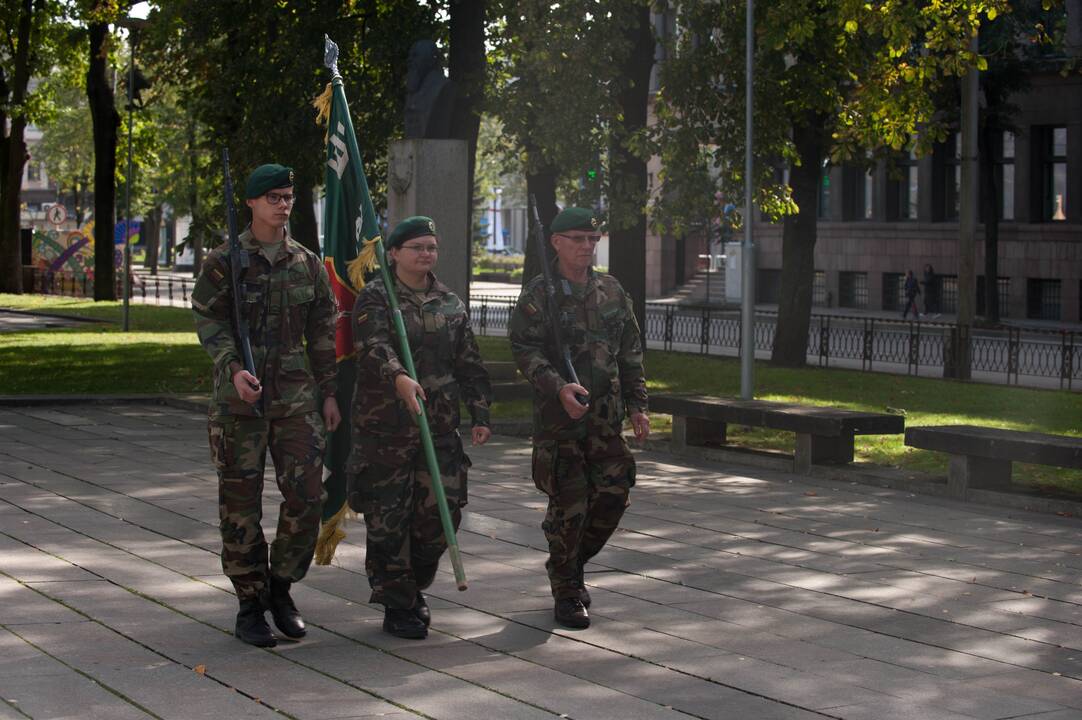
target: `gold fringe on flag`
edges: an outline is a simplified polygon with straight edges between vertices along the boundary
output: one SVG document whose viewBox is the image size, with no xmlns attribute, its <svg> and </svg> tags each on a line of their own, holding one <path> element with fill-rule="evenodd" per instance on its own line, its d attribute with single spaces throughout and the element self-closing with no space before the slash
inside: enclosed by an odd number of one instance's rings
<svg viewBox="0 0 1082 720">
<path fill-rule="evenodd" d="M 348 519 L 357 519 L 357 514 L 350 510 L 348 503 L 344 503 L 338 512 L 327 521 L 322 524 L 315 548 L 314 557 L 316 565 L 329 565 L 334 557 L 339 542 L 345 538 L 346 534 L 342 527 Z"/>
<path fill-rule="evenodd" d="M 328 82 L 323 92 L 312 101 L 312 105 L 317 110 L 316 121 L 317 125 L 324 126 L 328 124 L 332 105 L 333 93 L 333 88 L 332 83 Z"/>
<path fill-rule="evenodd" d="M 376 253 L 376 237 L 363 242 L 362 248 L 357 257 L 347 263 L 347 270 L 350 282 L 358 292 L 365 284 L 365 275 L 375 269 L 378 263 Z"/>
</svg>

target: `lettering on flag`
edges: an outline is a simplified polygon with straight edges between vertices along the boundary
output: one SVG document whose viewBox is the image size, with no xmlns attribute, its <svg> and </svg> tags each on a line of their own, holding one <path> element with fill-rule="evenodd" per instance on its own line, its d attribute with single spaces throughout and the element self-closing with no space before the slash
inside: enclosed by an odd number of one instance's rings
<svg viewBox="0 0 1082 720">
<path fill-rule="evenodd" d="M 344 138 L 345 128 L 341 122 L 338 122 L 335 133 L 329 139 L 330 144 L 334 147 L 336 157 L 328 159 L 328 164 L 335 172 L 340 181 L 349 161 L 347 149 Z"/>
</svg>

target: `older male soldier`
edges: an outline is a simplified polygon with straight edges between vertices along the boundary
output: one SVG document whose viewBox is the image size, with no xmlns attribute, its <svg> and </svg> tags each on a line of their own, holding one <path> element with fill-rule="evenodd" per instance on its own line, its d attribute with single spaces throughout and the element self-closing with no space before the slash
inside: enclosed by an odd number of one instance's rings
<svg viewBox="0 0 1082 720">
<path fill-rule="evenodd" d="M 243 312 L 249 324 L 255 376 L 244 369 L 231 321 L 232 295 L 230 264 L 236 261 L 227 242 L 210 252 L 191 296 L 198 338 L 214 362 L 214 388 L 209 423 L 209 444 L 219 480 L 219 506 L 223 570 L 234 585 L 240 605 L 234 634 L 244 642 L 265 648 L 277 644 L 263 613 L 269 609 L 278 629 L 289 638 L 300 638 L 307 632 L 290 594 L 290 586 L 305 576 L 314 552 L 323 502 L 322 469 L 325 430 L 332 431 L 341 421 L 336 395 L 334 322 L 337 310 L 327 274 L 319 258 L 291 238 L 286 227 L 294 201 L 292 169 L 274 163 L 257 167 L 247 180 L 245 192 L 252 221 L 238 239 L 251 264 L 243 280 L 245 292 Z M 275 538 L 268 549 L 261 526 L 264 467 L 268 447 L 275 467 L 277 484 L 283 496 Z"/>
<path fill-rule="evenodd" d="M 589 210 L 571 207 L 560 212 L 551 224 L 558 316 L 551 318 L 542 275 L 530 279 L 520 296 L 510 322 L 510 336 L 515 363 L 534 388 L 534 411 L 532 473 L 535 486 L 550 498 L 543 527 L 550 548 L 546 566 L 555 603 L 555 621 L 568 628 L 588 628 L 590 597 L 584 585 L 584 565 L 601 550 L 616 528 L 628 504 L 629 491 L 635 480 L 635 461 L 622 434 L 625 416 L 629 416 L 636 438 L 643 439 L 649 434 L 642 343 L 630 297 L 614 277 L 592 270 L 595 247 L 600 238 L 596 221 Z M 560 331 L 581 384 L 568 382 L 551 333 Z"/>
</svg>

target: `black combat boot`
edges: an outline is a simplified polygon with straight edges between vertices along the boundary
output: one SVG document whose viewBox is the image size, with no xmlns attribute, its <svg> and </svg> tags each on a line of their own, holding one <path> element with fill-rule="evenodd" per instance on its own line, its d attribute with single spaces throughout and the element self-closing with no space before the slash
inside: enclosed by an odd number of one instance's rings
<svg viewBox="0 0 1082 720">
<path fill-rule="evenodd" d="M 385 611 L 383 626 L 384 631 L 396 637 L 407 639 L 424 639 L 427 635 L 427 628 L 420 618 L 415 613 L 415 609 L 400 609 L 387 607 Z"/>
<path fill-rule="evenodd" d="M 424 595 L 419 590 L 416 596 L 416 600 L 413 609 L 414 615 L 423 623 L 426 628 L 430 626 L 431 620 L 431 612 Z"/>
<path fill-rule="evenodd" d="M 554 612 L 555 620 L 562 626 L 573 629 L 583 629 L 588 628 L 590 624 L 590 620 L 588 612 L 579 598 L 566 598 L 562 599 L 557 599 Z"/>
<path fill-rule="evenodd" d="M 264 617 L 265 608 L 258 598 L 240 600 L 240 609 L 237 616 L 235 630 L 235 636 L 244 642 L 259 647 L 275 647 L 277 642 Z"/>
<path fill-rule="evenodd" d="M 293 639 L 298 639 L 306 635 L 306 628 L 303 620 L 289 594 L 291 583 L 271 575 L 269 605 L 275 625 L 286 636 Z"/>
</svg>

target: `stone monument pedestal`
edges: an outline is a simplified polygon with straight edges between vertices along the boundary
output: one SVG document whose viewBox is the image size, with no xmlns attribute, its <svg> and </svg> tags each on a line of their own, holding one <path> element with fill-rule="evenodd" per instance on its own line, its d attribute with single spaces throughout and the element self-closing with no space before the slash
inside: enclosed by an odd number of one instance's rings
<svg viewBox="0 0 1082 720">
<path fill-rule="evenodd" d="M 435 223 L 439 240 L 440 252 L 435 272 L 439 279 L 453 291 L 468 305 L 470 272 L 470 221 L 468 209 L 468 143 L 463 140 L 405 139 L 390 143 L 388 159 L 388 217 L 390 229 L 406 217 L 420 215 L 431 217 Z"/>
</svg>

